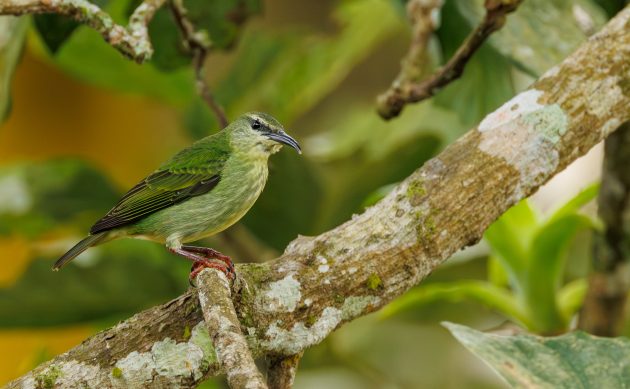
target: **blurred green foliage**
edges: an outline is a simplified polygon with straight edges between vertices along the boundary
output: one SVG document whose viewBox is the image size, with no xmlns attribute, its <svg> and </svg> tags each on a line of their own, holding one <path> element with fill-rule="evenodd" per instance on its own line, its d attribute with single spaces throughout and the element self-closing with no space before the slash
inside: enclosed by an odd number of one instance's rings
<svg viewBox="0 0 630 389">
<path fill-rule="evenodd" d="M 10 110 L 11 104 L 11 93 L 10 95 L 11 80 L 20 57 L 27 28 L 27 21 L 25 20 L 10 16 L 0 16 L 0 124 L 5 120 Z"/>
</svg>

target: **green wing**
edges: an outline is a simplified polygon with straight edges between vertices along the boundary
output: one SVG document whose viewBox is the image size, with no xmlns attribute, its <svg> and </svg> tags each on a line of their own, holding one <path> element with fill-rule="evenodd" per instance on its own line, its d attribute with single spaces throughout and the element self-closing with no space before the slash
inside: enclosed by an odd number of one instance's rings
<svg viewBox="0 0 630 389">
<path fill-rule="evenodd" d="M 204 139 L 181 151 L 159 169 L 135 186 L 101 219 L 92 226 L 90 233 L 94 234 L 131 224 L 153 213 L 192 198 L 209 192 L 219 183 L 224 165 L 229 156 L 229 145 L 225 135 L 220 132 Z"/>
</svg>

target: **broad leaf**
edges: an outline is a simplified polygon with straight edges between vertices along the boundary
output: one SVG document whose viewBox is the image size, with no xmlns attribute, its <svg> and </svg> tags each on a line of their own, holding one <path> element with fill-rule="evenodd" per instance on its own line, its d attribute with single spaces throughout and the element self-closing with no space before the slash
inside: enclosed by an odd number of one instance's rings
<svg viewBox="0 0 630 389">
<path fill-rule="evenodd" d="M 80 25 L 80 24 L 68 16 L 56 14 L 36 14 L 33 17 L 35 27 L 43 41 L 52 54 L 56 53 L 58 50 Z M 102 8 L 107 4 L 107 0 L 91 0 L 90 2 Z"/>
<path fill-rule="evenodd" d="M 558 0 L 528 0 L 522 2 L 517 11 L 507 16 L 507 21 L 502 29 L 490 37 L 489 42 L 497 51 L 509 58 L 519 67 L 533 76 L 540 75 L 553 66 L 560 62 L 586 39 L 588 33 L 596 32 L 606 21 L 606 17 L 602 9 L 589 0 L 576 0 L 572 1 Z M 457 0 L 458 7 L 471 27 L 476 26 L 484 15 L 483 0 Z"/>
<path fill-rule="evenodd" d="M 25 17 L 19 18 L 11 16 L 0 16 L 0 124 L 4 121 L 8 115 L 10 109 L 11 99 L 10 91 L 12 78 L 21 54 L 27 25 L 27 20 Z"/>
<path fill-rule="evenodd" d="M 484 44 L 473 56 L 467 64 L 460 79 L 456 80 L 437 93 L 434 99 L 437 104 L 450 109 L 458 114 L 462 122 L 468 127 L 475 125 L 487 115 L 514 95 L 510 63 L 491 47 Z M 444 61 L 448 60 L 463 41 L 472 28 L 468 26 L 458 10 L 451 0 L 445 3 L 442 13 L 442 23 L 437 33 L 444 52 Z"/>
<path fill-rule="evenodd" d="M 530 243 L 537 226 L 537 217 L 534 211 L 526 199 L 510 209 L 489 227 L 486 231 L 484 235 L 485 240 L 489 243 L 496 259 L 500 261 L 510 277 L 513 287 L 518 289 L 522 289 L 525 283 L 526 269 L 528 262 L 528 252 Z"/>
<path fill-rule="evenodd" d="M 581 332 L 576 332 L 557 337 L 546 338 L 524 334 L 508 336 L 485 333 L 455 323 L 444 323 L 445 327 L 467 348 L 485 362 L 515 388 L 552 388 L 556 389 L 593 388 L 626 388 L 630 378 L 630 340 L 626 338 L 600 338 Z"/>
</svg>

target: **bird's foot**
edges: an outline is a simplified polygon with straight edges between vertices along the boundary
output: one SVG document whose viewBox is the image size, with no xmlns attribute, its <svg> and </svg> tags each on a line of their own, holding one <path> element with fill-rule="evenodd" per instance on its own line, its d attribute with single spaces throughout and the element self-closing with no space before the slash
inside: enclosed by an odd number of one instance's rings
<svg viewBox="0 0 630 389">
<path fill-rule="evenodd" d="M 233 269 L 228 265 L 224 262 L 219 260 L 213 259 L 206 259 L 202 261 L 196 261 L 193 263 L 189 277 L 189 281 L 190 285 L 195 286 L 194 282 L 198 274 L 203 270 L 207 268 L 216 269 L 224 273 L 228 279 L 228 280 L 233 281 L 235 278 L 235 273 Z"/>
<path fill-rule="evenodd" d="M 183 246 L 180 248 L 169 248 L 169 251 L 193 261 L 193 264 L 189 278 L 190 285 L 194 286 L 194 281 L 197 275 L 205 268 L 213 268 L 222 271 L 231 282 L 236 278 L 236 275 L 234 265 L 230 258 L 212 249 L 202 247 L 188 246 Z"/>
<path fill-rule="evenodd" d="M 182 246 L 182 249 L 189 252 L 197 254 L 201 254 L 204 258 L 209 259 L 213 259 L 218 260 L 226 264 L 229 268 L 232 273 L 235 274 L 235 269 L 234 264 L 230 257 L 223 254 L 218 251 L 211 248 L 194 246 Z"/>
</svg>

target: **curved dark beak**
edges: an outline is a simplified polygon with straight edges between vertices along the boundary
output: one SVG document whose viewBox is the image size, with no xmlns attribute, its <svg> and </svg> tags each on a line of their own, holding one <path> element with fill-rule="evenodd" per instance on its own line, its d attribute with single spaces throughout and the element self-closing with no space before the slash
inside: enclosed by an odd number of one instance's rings
<svg viewBox="0 0 630 389">
<path fill-rule="evenodd" d="M 266 134 L 267 137 L 275 141 L 291 147 L 295 149 L 301 155 L 301 148 L 297 141 L 283 131 L 278 131 L 280 132 L 275 132 Z"/>
</svg>

